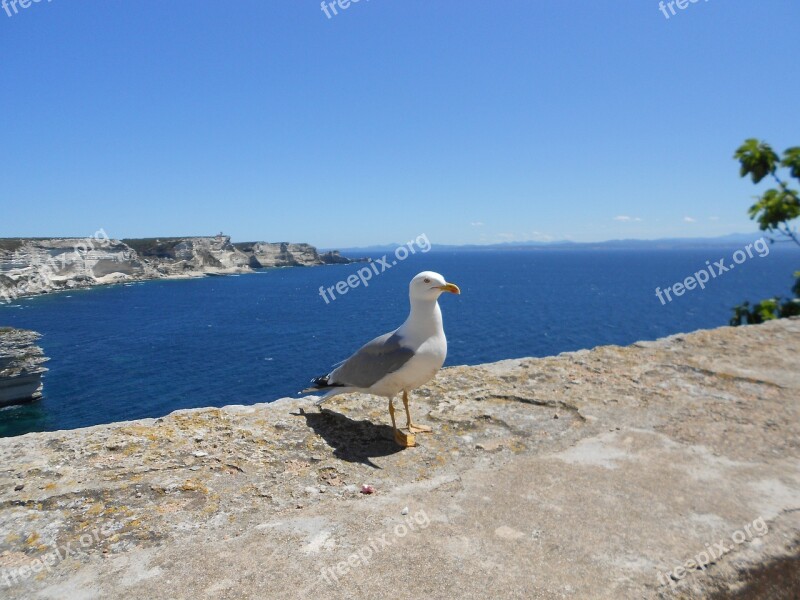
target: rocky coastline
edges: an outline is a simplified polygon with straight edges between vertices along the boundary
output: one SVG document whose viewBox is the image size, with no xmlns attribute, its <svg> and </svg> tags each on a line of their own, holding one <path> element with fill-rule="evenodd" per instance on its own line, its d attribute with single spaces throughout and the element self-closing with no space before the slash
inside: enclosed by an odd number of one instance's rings
<svg viewBox="0 0 800 600">
<path fill-rule="evenodd" d="M 336 251 L 321 253 L 310 244 L 282 242 L 274 243 L 264 242 L 232 243 L 229 236 L 154 238 L 116 240 L 108 238 L 102 231 L 89 238 L 16 238 L 0 239 L 0 302 L 8 302 L 20 297 L 99 285 L 168 278 L 185 278 L 246 273 L 262 268 L 348 264 L 355 261 L 342 256 Z"/>
<path fill-rule="evenodd" d="M 42 365 L 48 360 L 44 355 L 42 350 L 36 343 L 41 336 L 36 332 L 5 327 L 0 327 L 0 407 L 26 403 L 40 399 L 43 385 L 42 378 L 47 369 Z"/>
</svg>

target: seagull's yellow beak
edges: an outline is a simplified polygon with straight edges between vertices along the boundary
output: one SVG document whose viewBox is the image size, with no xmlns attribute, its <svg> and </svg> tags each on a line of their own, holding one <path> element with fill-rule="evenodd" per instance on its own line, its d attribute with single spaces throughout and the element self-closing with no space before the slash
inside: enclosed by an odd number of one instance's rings
<svg viewBox="0 0 800 600">
<path fill-rule="evenodd" d="M 445 285 L 437 287 L 444 292 L 449 292 L 458 295 L 461 293 L 459 288 L 456 284 L 450 283 L 446 283 Z"/>
</svg>

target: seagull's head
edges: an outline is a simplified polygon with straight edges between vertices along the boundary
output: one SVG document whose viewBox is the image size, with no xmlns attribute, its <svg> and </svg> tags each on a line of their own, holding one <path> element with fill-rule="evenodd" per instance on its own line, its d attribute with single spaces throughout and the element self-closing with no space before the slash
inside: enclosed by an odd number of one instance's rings
<svg viewBox="0 0 800 600">
<path fill-rule="evenodd" d="M 435 301 L 443 292 L 447 292 L 455 294 L 460 294 L 460 289 L 456 284 L 448 283 L 441 274 L 430 271 L 425 271 L 415 276 L 410 283 L 410 296 L 412 300 L 428 300 Z"/>
</svg>

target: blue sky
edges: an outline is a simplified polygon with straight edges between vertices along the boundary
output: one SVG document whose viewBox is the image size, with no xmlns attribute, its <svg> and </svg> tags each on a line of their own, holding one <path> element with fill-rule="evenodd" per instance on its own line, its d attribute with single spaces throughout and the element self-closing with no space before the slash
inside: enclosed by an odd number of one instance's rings
<svg viewBox="0 0 800 600">
<path fill-rule="evenodd" d="M 55 0 L 33 4 L 10 17 L 0 9 L 0 84 L 3 95 L 0 176 L 0 236 L 88 235 L 102 227 L 113 237 L 231 234 L 236 240 L 305 241 L 326 247 L 402 242 L 424 232 L 434 244 L 559 239 L 589 241 L 628 237 L 710 236 L 755 229 L 745 212 L 758 188 L 739 178 L 733 152 L 745 137 L 767 138 L 777 149 L 800 144 L 800 77 L 798 73 L 800 2 L 793 0 L 712 0 L 695 3 L 666 20 L 655 0 L 573 1 L 363 0 L 327 19 L 318 0 L 238 0 L 234 2 Z"/>
</svg>

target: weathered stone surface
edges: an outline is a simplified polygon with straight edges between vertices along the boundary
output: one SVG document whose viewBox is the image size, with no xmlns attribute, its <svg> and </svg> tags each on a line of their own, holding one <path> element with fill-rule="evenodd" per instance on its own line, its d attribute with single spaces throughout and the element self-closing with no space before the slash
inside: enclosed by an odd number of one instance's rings
<svg viewBox="0 0 800 600">
<path fill-rule="evenodd" d="M 29 402 L 40 398 L 43 384 L 42 377 L 47 370 L 43 365 L 48 359 L 44 357 L 42 349 L 35 344 L 41 336 L 36 332 L 5 327 L 0 327 L 0 407 Z"/>
<path fill-rule="evenodd" d="M 181 411 L 164 418 L 0 440 L 0 587 L 4 598 L 361 598 L 380 595 L 395 598 L 796 598 L 800 596 L 800 363 L 800 320 L 785 320 L 762 325 L 704 331 L 626 347 L 610 346 L 552 357 L 447 369 L 411 399 L 416 421 L 434 426 L 434 434 L 418 434 L 416 448 L 400 449 L 392 443 L 385 400 L 359 395 L 334 401 L 322 413 L 307 399 L 286 399 L 267 405 Z M 373 485 L 375 494 L 359 493 L 363 484 Z"/>
</svg>

